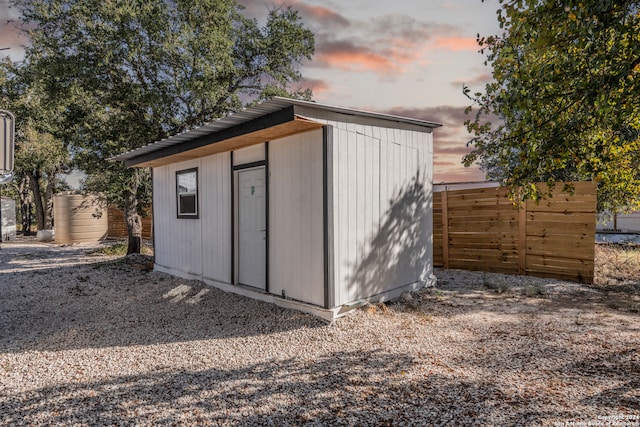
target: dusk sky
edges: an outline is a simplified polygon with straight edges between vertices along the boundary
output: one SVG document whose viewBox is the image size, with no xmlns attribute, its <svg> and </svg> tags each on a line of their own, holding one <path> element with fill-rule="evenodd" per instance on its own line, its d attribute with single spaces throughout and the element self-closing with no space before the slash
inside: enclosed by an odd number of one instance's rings
<svg viewBox="0 0 640 427">
<path fill-rule="evenodd" d="M 482 89 L 490 77 L 490 69 L 483 66 L 484 57 L 477 51 L 476 34 L 488 35 L 500 32 L 495 14 L 499 6 L 498 0 L 422 0 L 353 0 L 345 1 L 323 0 L 240 0 L 249 15 L 262 20 L 275 5 L 290 5 L 299 11 L 305 22 L 315 33 L 317 51 L 312 61 L 303 65 L 301 70 L 304 77 L 303 85 L 313 88 L 314 100 L 330 104 L 407 116 L 438 122 L 445 126 L 434 131 L 434 182 L 454 182 L 483 180 L 484 176 L 476 167 L 464 168 L 460 163 L 469 137 L 463 125 L 465 118 L 464 109 L 469 103 L 462 93 L 462 86 L 464 82 L 474 90 Z M 15 29 L 5 23 L 9 20 L 17 18 L 15 12 L 7 7 L 8 0 L 0 0 L 0 47 L 12 47 L 0 53 L 19 60 L 22 52 L 19 46 L 26 41 L 20 40 Z"/>
</svg>

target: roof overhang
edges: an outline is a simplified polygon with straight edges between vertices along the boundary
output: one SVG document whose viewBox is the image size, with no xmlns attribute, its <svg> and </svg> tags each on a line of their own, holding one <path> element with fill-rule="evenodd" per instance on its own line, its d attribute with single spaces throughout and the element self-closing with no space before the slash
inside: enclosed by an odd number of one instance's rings
<svg viewBox="0 0 640 427">
<path fill-rule="evenodd" d="M 367 117 L 430 129 L 441 126 L 437 123 L 402 117 L 337 107 L 311 102 L 281 98 L 275 98 L 203 126 L 153 143 L 110 159 L 116 161 L 124 161 L 127 167 L 156 167 L 233 150 L 321 128 L 324 124 L 296 113 L 296 106 L 301 109 L 328 110 L 336 113 Z"/>
<path fill-rule="evenodd" d="M 200 136 L 180 143 L 171 145 L 125 160 L 125 166 L 130 167 L 156 167 L 225 152 L 312 130 L 322 128 L 323 124 L 295 116 L 292 108 L 268 114 L 245 123 L 240 126 L 236 126 Z"/>
</svg>

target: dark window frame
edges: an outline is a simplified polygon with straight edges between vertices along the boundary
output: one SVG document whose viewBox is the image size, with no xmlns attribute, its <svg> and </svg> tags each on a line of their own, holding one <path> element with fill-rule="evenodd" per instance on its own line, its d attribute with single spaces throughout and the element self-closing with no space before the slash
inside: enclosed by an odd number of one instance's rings
<svg viewBox="0 0 640 427">
<path fill-rule="evenodd" d="M 177 218 L 188 219 L 199 219 L 199 196 L 198 167 L 176 171 L 175 175 L 176 183 L 176 208 Z M 190 174 L 195 173 L 195 192 L 182 192 L 181 194 L 179 183 L 179 176 Z M 181 202 L 183 197 L 193 195 L 195 198 L 193 205 L 195 212 L 182 212 L 183 207 Z"/>
</svg>

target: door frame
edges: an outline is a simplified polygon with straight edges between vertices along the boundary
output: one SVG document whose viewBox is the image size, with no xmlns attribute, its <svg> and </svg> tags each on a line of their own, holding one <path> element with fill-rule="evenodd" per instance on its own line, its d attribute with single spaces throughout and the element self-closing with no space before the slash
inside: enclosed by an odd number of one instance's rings
<svg viewBox="0 0 640 427">
<path fill-rule="evenodd" d="M 239 247 L 239 185 L 238 172 L 242 170 L 264 168 L 265 178 L 265 226 L 266 230 L 265 249 L 265 293 L 270 293 L 269 288 L 269 236 L 270 232 L 269 221 L 269 186 L 268 141 L 265 145 L 264 160 L 257 161 L 238 165 L 234 165 L 234 161 L 233 150 L 230 155 L 231 169 L 231 192 L 232 196 L 231 211 L 232 240 L 231 255 L 231 270 L 232 274 L 231 281 L 234 286 L 239 286 Z M 261 292 L 259 288 L 251 288 Z"/>
</svg>

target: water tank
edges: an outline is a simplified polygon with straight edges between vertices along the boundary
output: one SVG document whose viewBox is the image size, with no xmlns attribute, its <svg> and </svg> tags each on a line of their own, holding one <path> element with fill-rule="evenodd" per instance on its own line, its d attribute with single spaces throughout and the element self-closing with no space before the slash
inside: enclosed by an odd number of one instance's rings
<svg viewBox="0 0 640 427">
<path fill-rule="evenodd" d="M 104 197 L 97 193 L 63 192 L 55 195 L 53 200 L 54 216 L 55 242 L 60 244 L 90 242 L 97 242 L 106 238 L 108 231 L 108 224 L 107 205 Z"/>
<path fill-rule="evenodd" d="M 5 197 L 0 197 L 0 241 L 7 241 L 16 240 L 16 226 L 15 203 L 13 199 Z"/>
</svg>

